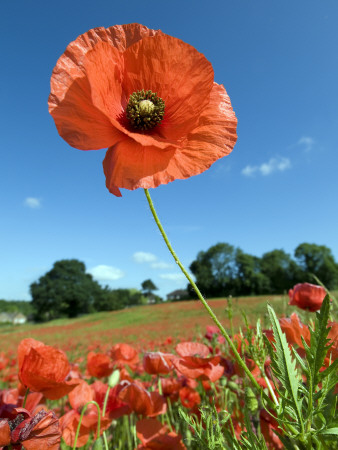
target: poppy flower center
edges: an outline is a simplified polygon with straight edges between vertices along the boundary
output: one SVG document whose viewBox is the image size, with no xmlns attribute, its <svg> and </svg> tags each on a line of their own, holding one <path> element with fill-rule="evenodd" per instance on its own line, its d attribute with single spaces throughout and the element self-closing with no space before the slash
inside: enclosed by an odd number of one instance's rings
<svg viewBox="0 0 338 450">
<path fill-rule="evenodd" d="M 165 104 L 163 100 L 150 90 L 145 91 L 141 90 L 130 95 L 129 101 L 126 110 L 126 116 L 132 127 L 138 130 L 150 130 L 159 124 L 160 124 L 164 116 Z"/>
</svg>

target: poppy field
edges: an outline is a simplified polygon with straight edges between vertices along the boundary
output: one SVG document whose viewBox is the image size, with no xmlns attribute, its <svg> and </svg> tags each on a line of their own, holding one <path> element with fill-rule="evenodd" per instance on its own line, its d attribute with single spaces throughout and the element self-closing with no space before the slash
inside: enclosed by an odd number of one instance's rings
<svg viewBox="0 0 338 450">
<path fill-rule="evenodd" d="M 173 249 L 157 215 L 149 190 L 178 179 L 186 179 L 206 171 L 214 162 L 232 152 L 237 140 L 237 119 L 224 86 L 215 82 L 213 67 L 202 53 L 181 40 L 139 23 L 91 29 L 69 44 L 57 61 L 51 76 L 51 88 L 48 104 L 58 132 L 69 145 L 80 150 L 108 149 L 102 163 L 107 188 L 115 197 L 122 197 L 121 189 L 133 190 L 143 188 L 153 218 L 174 261 L 186 277 L 199 300 L 131 308 L 120 311 L 99 313 L 68 320 L 55 320 L 43 325 L 3 326 L 0 331 L 3 344 L 0 356 L 0 447 L 5 450 L 72 449 L 166 450 L 200 449 L 271 450 L 275 449 L 316 450 L 337 449 L 338 425 L 337 400 L 338 386 L 338 341 L 337 300 L 322 284 L 300 283 L 290 288 L 288 296 L 231 298 L 207 301 Z M 207 269 L 221 272 L 223 291 L 227 293 L 227 276 L 219 268 L 217 262 Z M 48 300 L 56 296 L 52 288 L 48 293 Z M 76 282 L 71 297 L 76 300 Z"/>
<path fill-rule="evenodd" d="M 285 380 L 277 378 L 280 368 L 267 349 L 270 344 L 278 347 L 276 324 L 266 328 L 250 326 L 246 315 L 240 317 L 240 308 L 257 312 L 250 317 L 251 325 L 266 307 L 266 298 L 250 298 L 214 300 L 210 302 L 223 318 L 224 325 L 229 329 L 232 341 L 252 374 L 263 394 L 249 381 L 217 327 L 204 321 L 201 306 L 195 301 L 135 308 L 131 311 L 123 311 L 125 323 L 118 323 L 117 312 L 106 314 L 106 320 L 96 315 L 40 326 L 32 325 L 24 330 L 12 326 L 12 333 L 4 327 L 1 338 L 8 340 L 8 351 L 1 351 L 0 360 L 0 444 L 4 449 L 75 448 L 143 449 L 256 448 L 283 449 L 285 442 L 293 442 L 288 435 L 287 427 L 280 422 L 274 402 L 282 402 L 284 398 L 283 387 Z M 276 310 L 285 311 L 291 316 L 279 319 L 280 330 L 284 331 L 288 344 L 297 350 L 297 359 L 306 361 L 306 354 L 314 343 L 312 332 L 281 296 L 270 299 Z M 337 376 L 335 371 L 338 349 L 338 322 L 328 321 L 329 329 L 316 318 L 316 325 L 324 337 L 326 328 L 331 347 L 321 351 L 320 372 L 328 371 L 329 384 L 322 413 L 335 421 L 335 409 L 325 410 L 330 399 L 336 395 Z M 314 313 L 302 311 L 322 307 L 321 314 L 328 316 L 329 304 L 327 300 L 325 313 L 322 288 L 305 283 L 290 291 L 290 304 L 295 304 L 303 318 Z M 311 448 L 336 448 L 331 435 L 323 433 L 318 443 L 331 439 L 329 446 L 314 446 Z M 45 345 L 59 336 L 58 346 Z M 149 318 L 149 314 L 158 322 L 156 328 Z M 175 333 L 174 318 L 181 332 Z M 116 325 L 123 325 L 113 330 L 114 315 Z M 304 387 L 308 380 L 303 373 Z M 150 334 L 140 333 L 147 328 Z M 126 324 L 134 316 L 133 324 Z M 105 327 L 110 321 L 111 329 Z M 127 335 L 134 328 L 134 333 Z"/>
</svg>

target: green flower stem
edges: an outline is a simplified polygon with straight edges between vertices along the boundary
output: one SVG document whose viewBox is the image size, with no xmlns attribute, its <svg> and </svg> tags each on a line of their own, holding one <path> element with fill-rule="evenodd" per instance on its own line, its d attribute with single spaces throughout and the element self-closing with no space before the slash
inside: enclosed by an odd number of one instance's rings
<svg viewBox="0 0 338 450">
<path fill-rule="evenodd" d="M 29 392 L 30 392 L 29 388 L 27 388 L 25 394 L 24 400 L 23 401 L 22 408 L 25 408 Z"/>
<path fill-rule="evenodd" d="M 261 368 L 261 374 L 262 374 L 265 381 L 267 385 L 267 387 L 274 402 L 277 407 L 279 406 L 279 404 L 278 399 L 277 399 L 273 389 L 271 385 L 270 381 L 266 375 L 265 376 L 264 368 Z"/>
<path fill-rule="evenodd" d="M 109 385 L 108 384 L 108 388 L 105 395 L 103 407 L 102 412 L 102 418 L 105 416 L 107 404 L 109 396 L 110 389 L 111 389 Z M 105 430 L 102 434 L 103 440 L 104 440 L 105 448 L 108 450 L 108 444 L 106 435 Z"/>
<path fill-rule="evenodd" d="M 90 401 L 86 403 L 82 409 L 78 426 L 76 432 L 74 441 L 73 450 L 77 449 L 76 448 L 78 438 L 82 421 L 84 415 L 87 408 L 89 404 L 93 404 L 97 407 L 98 415 L 97 435 L 97 439 L 98 438 L 100 437 L 101 421 L 101 415 L 100 408 L 97 402 L 95 401 Z M 108 450 L 108 448 L 106 445 L 106 449 Z"/>
<path fill-rule="evenodd" d="M 144 189 L 149 205 L 151 211 L 154 219 L 167 246 L 175 261 L 194 289 L 198 297 L 207 311 L 209 315 L 214 322 L 217 326 L 229 345 L 237 361 L 240 366 L 244 371 L 252 383 L 262 394 L 266 398 L 269 403 L 271 403 L 270 398 L 266 395 L 261 387 L 253 376 L 238 352 L 234 344 L 229 336 L 204 298 L 193 280 L 179 259 L 172 247 L 158 217 L 148 190 L 149 189 Z"/>
</svg>

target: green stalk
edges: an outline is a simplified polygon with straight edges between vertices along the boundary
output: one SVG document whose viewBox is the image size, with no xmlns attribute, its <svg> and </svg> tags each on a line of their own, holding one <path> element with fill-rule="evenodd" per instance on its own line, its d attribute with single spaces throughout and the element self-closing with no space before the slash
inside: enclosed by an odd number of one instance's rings
<svg viewBox="0 0 338 450">
<path fill-rule="evenodd" d="M 195 291 L 199 299 L 208 313 L 211 318 L 219 329 L 221 333 L 225 338 L 233 353 L 237 362 L 244 371 L 256 389 L 258 389 L 267 400 L 270 404 L 272 400 L 265 394 L 263 390 L 254 377 L 239 354 L 234 344 L 226 331 L 223 327 L 203 296 L 195 283 L 179 259 L 172 247 L 158 217 L 148 190 L 149 189 L 144 189 L 147 200 L 154 219 L 165 242 L 175 261 L 182 271 Z"/>
<path fill-rule="evenodd" d="M 28 387 L 25 393 L 25 396 L 23 401 L 22 408 L 26 408 L 25 407 L 27 400 L 29 392 L 30 391 Z"/>
<path fill-rule="evenodd" d="M 108 388 L 105 395 L 103 407 L 102 412 L 102 417 L 104 417 L 105 416 L 107 404 L 109 396 L 110 389 L 111 389 L 109 385 L 108 384 Z M 108 443 L 105 431 L 102 434 L 103 439 L 106 450 L 108 450 Z"/>
<path fill-rule="evenodd" d="M 73 450 L 77 449 L 76 448 L 78 438 L 82 421 L 83 417 L 88 405 L 90 404 L 94 404 L 97 408 L 98 414 L 97 436 L 98 439 L 100 437 L 101 419 L 101 415 L 100 408 L 97 402 L 95 401 L 90 401 L 86 403 L 82 409 L 78 426 L 76 432 L 73 448 Z M 106 447 L 107 449 L 109 448 L 107 447 Z"/>
</svg>

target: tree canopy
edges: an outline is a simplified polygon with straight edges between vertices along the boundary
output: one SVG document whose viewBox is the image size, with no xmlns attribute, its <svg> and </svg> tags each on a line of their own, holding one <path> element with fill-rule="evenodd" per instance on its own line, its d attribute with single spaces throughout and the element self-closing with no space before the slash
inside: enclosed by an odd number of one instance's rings
<svg viewBox="0 0 338 450">
<path fill-rule="evenodd" d="M 200 251 L 197 255 L 196 260 L 189 266 L 196 279 L 196 283 L 204 296 L 213 297 L 236 295 L 281 294 L 300 282 L 314 282 L 314 274 L 330 289 L 338 287 L 338 265 L 335 261 L 330 248 L 313 244 L 304 243 L 295 248 L 294 259 L 282 249 L 273 250 L 264 254 L 260 258 L 243 252 L 240 248 L 236 248 L 228 243 L 219 243 L 212 246 L 206 251 Z M 192 297 L 196 295 L 189 285 L 188 288 L 189 292 Z"/>
<path fill-rule="evenodd" d="M 62 260 L 55 262 L 53 268 L 37 281 L 31 284 L 30 289 L 35 320 L 49 320 L 61 317 L 75 317 L 80 314 L 90 313 L 94 311 L 94 304 L 96 296 L 100 295 L 102 289 L 98 283 L 94 281 L 91 275 L 86 273 L 85 264 L 75 259 L 70 260 Z"/>
</svg>

